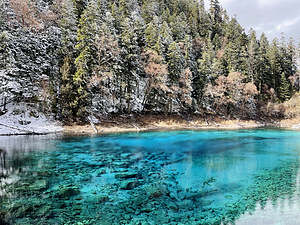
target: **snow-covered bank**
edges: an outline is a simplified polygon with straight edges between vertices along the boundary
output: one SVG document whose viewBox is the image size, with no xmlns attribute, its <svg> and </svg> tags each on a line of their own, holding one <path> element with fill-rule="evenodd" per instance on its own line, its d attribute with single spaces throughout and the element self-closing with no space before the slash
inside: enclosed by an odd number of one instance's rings
<svg viewBox="0 0 300 225">
<path fill-rule="evenodd" d="M 59 124 L 36 109 L 37 105 L 33 104 L 15 103 L 17 104 L 11 103 L 6 106 L 6 113 L 0 116 L 0 135 L 12 135 L 35 134 L 46 134 L 50 133 L 61 132 L 63 129 Z"/>
</svg>

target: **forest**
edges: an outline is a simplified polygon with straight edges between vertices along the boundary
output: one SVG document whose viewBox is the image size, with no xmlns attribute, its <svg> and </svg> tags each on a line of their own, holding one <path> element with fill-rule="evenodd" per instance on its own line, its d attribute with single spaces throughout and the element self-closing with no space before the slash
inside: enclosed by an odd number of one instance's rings
<svg viewBox="0 0 300 225">
<path fill-rule="evenodd" d="M 246 32 L 235 16 L 230 17 L 217 0 L 211 0 L 210 5 L 205 7 L 203 0 L 23 0 L 0 0 L 0 98 L 1 114 L 5 113 L 6 104 L 13 102 L 36 104 L 40 110 L 66 123 L 85 122 L 90 115 L 103 116 L 112 114 L 123 115 L 137 113 L 189 115 L 194 114 L 202 115 L 206 114 L 217 115 L 229 118 L 257 119 L 265 117 L 282 117 L 284 109 L 273 112 L 269 109 L 290 99 L 300 90 L 299 76 L 297 66 L 299 56 L 298 43 L 292 38 L 286 38 L 284 34 L 279 37 L 269 41 L 264 33 L 259 38 L 253 28 Z"/>
</svg>

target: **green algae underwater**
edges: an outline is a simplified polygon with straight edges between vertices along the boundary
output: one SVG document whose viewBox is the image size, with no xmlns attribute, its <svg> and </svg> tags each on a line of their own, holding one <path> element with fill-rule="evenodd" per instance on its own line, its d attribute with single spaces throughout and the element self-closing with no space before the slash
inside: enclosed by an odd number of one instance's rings
<svg viewBox="0 0 300 225">
<path fill-rule="evenodd" d="M 95 136 L 68 136 L 64 135 L 0 137 L 0 224 L 97 224 L 101 225 L 110 224 L 256 224 L 296 224 L 300 222 L 300 178 L 299 174 L 300 132 L 291 130 L 271 129 L 252 129 L 250 130 L 215 130 L 130 133 Z"/>
</svg>

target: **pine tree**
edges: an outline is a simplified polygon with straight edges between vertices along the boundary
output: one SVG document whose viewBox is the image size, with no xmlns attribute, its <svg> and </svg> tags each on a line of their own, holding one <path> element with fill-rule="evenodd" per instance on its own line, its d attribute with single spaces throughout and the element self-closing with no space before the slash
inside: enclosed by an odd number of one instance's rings
<svg viewBox="0 0 300 225">
<path fill-rule="evenodd" d="M 0 33 L 0 70 L 5 70 L 8 65 L 9 52 L 8 45 L 8 37 L 9 33 L 6 31 L 2 31 L 4 32 Z"/>
<path fill-rule="evenodd" d="M 147 30 L 146 28 L 145 33 L 146 38 L 147 48 L 154 50 L 159 53 L 160 46 L 157 45 L 159 40 L 159 28 L 155 26 L 156 25 L 152 23 L 154 22 L 150 22 L 147 26 Z"/>
<path fill-rule="evenodd" d="M 59 91 L 55 89 L 54 85 L 52 91 L 54 96 L 52 106 L 52 111 L 56 111 L 65 121 L 72 121 L 76 116 L 75 109 L 71 106 L 76 97 L 75 92 L 75 87 L 73 79 L 73 76 L 76 70 L 75 66 L 75 62 L 76 54 L 75 47 L 77 44 L 77 34 L 78 30 L 77 25 L 78 24 L 77 20 L 76 9 L 72 1 L 67 0 L 63 0 L 61 4 L 61 18 L 59 26 L 60 26 L 62 32 L 61 39 L 61 43 L 60 56 L 61 60 L 60 65 L 60 77 L 57 82 L 59 87 Z"/>
<path fill-rule="evenodd" d="M 160 47 L 160 51 L 159 51 L 162 56 L 163 56 L 165 60 L 167 57 L 168 50 L 170 45 L 173 41 L 172 32 L 167 22 L 163 22 L 162 26 L 161 24 L 160 33 L 159 42 L 157 46 Z"/>
<path fill-rule="evenodd" d="M 286 44 L 282 43 L 280 49 L 282 57 L 282 67 L 285 72 L 285 75 L 287 78 L 294 75 L 296 72 L 296 63 L 295 58 L 296 60 L 296 56 L 295 52 L 296 52 L 295 48 L 294 40 L 293 38 L 289 38 L 287 43 Z"/>
<path fill-rule="evenodd" d="M 218 0 L 210 0 L 210 17 L 212 25 L 211 41 L 212 40 L 213 40 L 217 34 L 219 34 L 218 35 L 222 33 L 222 12 L 220 4 Z"/>
<path fill-rule="evenodd" d="M 268 50 L 267 55 L 268 60 L 270 64 L 270 72 L 267 79 L 269 81 L 266 85 L 270 88 L 274 88 L 275 92 L 278 94 L 281 80 L 282 72 L 283 74 L 282 66 L 281 62 L 282 58 L 279 51 L 278 40 L 277 38 L 274 38 L 270 47 Z"/>
<path fill-rule="evenodd" d="M 247 63 L 249 70 L 244 74 L 248 75 L 250 82 L 253 83 L 257 84 L 259 83 L 258 72 L 257 74 L 258 56 L 258 48 L 259 48 L 257 40 L 255 31 L 254 30 L 250 30 L 250 36 L 249 41 L 247 47 Z"/>
<path fill-rule="evenodd" d="M 279 96 L 278 96 L 281 101 L 284 102 L 286 100 L 290 99 L 291 95 L 290 88 L 291 90 L 291 86 L 289 82 L 287 81 L 285 73 L 284 72 L 281 74 L 280 81 L 279 92 Z"/>
<path fill-rule="evenodd" d="M 226 26 L 225 33 L 225 38 L 228 39 L 228 43 L 225 48 L 224 51 L 224 56 L 223 60 L 227 61 L 226 62 L 227 68 L 229 72 L 240 72 L 245 73 L 247 69 L 246 54 L 246 46 L 247 38 L 242 27 L 240 25 L 235 17 L 233 17 Z"/>
<path fill-rule="evenodd" d="M 170 25 L 172 28 L 172 32 L 174 39 L 174 40 L 178 41 L 182 41 L 186 35 L 189 35 L 190 33 L 189 27 L 187 23 L 187 19 L 184 13 L 182 12 L 177 16 L 176 15 L 175 20 L 173 23 L 172 21 Z"/>
<path fill-rule="evenodd" d="M 77 25 L 78 23 L 77 18 L 75 13 L 76 9 L 72 1 L 67 0 L 63 0 L 61 4 L 61 17 L 62 17 L 60 21 L 59 26 L 61 28 L 62 34 L 61 46 L 62 46 L 61 50 L 61 54 L 66 55 L 72 55 L 72 59 L 74 56 L 75 51 L 74 50 L 77 43 L 77 35 L 78 29 Z"/>
<path fill-rule="evenodd" d="M 79 54 L 75 61 L 76 68 L 76 72 L 73 77 L 74 84 L 77 91 L 77 95 L 73 103 L 76 113 L 76 117 L 80 119 L 84 121 L 88 114 L 88 109 L 91 105 L 91 100 L 89 94 L 88 88 L 88 84 L 92 74 L 92 69 L 95 65 L 96 61 L 96 57 L 97 51 L 95 45 L 95 37 L 98 32 L 99 28 L 101 22 L 100 11 L 97 4 L 95 0 L 91 0 L 86 9 L 83 13 L 80 19 L 80 26 L 77 37 L 78 43 L 76 46 L 76 48 Z"/>
<path fill-rule="evenodd" d="M 73 80 L 73 76 L 71 72 L 72 71 L 71 60 L 72 60 L 70 56 L 68 56 L 64 58 L 62 67 L 61 67 L 60 71 L 62 78 L 61 76 L 60 89 L 60 102 L 59 102 L 61 113 L 62 119 L 65 121 L 71 122 L 77 116 L 76 107 L 74 110 L 74 101 L 76 97 L 76 92 L 74 88 Z"/>
<path fill-rule="evenodd" d="M 138 85 L 139 77 L 140 72 L 141 74 L 141 69 L 139 61 L 140 61 L 140 48 L 138 44 L 138 38 L 135 32 L 136 27 L 134 26 L 134 22 L 133 18 L 125 18 L 121 25 L 121 30 L 122 32 L 120 38 L 120 44 L 121 50 L 120 54 L 122 63 L 121 72 L 121 87 L 122 89 L 120 99 L 125 97 L 126 101 L 126 110 L 129 114 L 131 111 L 131 104 L 134 98 L 133 97 L 135 92 Z"/>
<path fill-rule="evenodd" d="M 263 85 L 267 85 L 271 83 L 271 80 L 268 80 L 270 71 L 270 65 L 269 61 L 267 57 L 267 53 L 269 48 L 269 43 L 264 33 L 263 33 L 260 38 L 259 42 L 258 57 L 257 74 L 258 72 L 258 80 L 257 82 L 258 90 L 261 96 L 263 89 Z"/>
<path fill-rule="evenodd" d="M 77 17 L 77 21 L 79 21 L 81 17 L 81 16 L 86 8 L 88 4 L 88 0 L 71 0 L 73 4 L 75 7 L 75 12 Z"/>
<path fill-rule="evenodd" d="M 8 0 L 0 0 L 0 32 L 2 32 L 6 30 L 7 30 L 8 26 L 8 14 L 7 16 L 8 7 L 9 3 Z"/>
<path fill-rule="evenodd" d="M 167 57 L 168 69 L 168 85 L 171 91 L 170 91 L 168 103 L 168 112 L 171 113 L 173 112 L 173 99 L 178 105 L 178 99 L 177 101 L 179 90 L 179 82 L 181 75 L 186 67 L 186 62 L 184 56 L 183 56 L 179 46 L 175 41 L 170 44 L 168 51 Z"/>
<path fill-rule="evenodd" d="M 205 11 L 204 2 L 205 1 L 201 0 L 199 4 L 198 9 L 199 15 L 197 19 L 198 19 L 198 33 L 200 36 L 201 37 L 206 37 L 208 36 L 210 32 L 210 28 L 212 25 L 209 14 Z"/>
<path fill-rule="evenodd" d="M 145 1 L 145 2 L 142 6 L 142 13 L 141 13 L 143 18 L 147 24 L 151 23 L 151 20 L 152 22 L 155 16 L 156 18 L 158 11 L 159 13 L 159 6 L 158 2 L 157 2 L 153 0 L 148 0 L 150 1 Z"/>
<path fill-rule="evenodd" d="M 183 71 L 185 67 L 186 63 L 179 46 L 175 41 L 171 43 L 168 50 L 167 60 L 168 64 L 168 68 L 170 85 L 177 85 L 180 75 Z"/>
<path fill-rule="evenodd" d="M 8 93 L 9 91 L 7 88 L 7 84 L 9 80 L 9 78 L 7 75 L 7 71 L 9 68 L 9 52 L 7 39 L 8 34 L 7 31 L 2 31 L 4 32 L 0 33 L 0 97 L 1 101 L 6 101 L 11 99 L 7 99 L 8 96 L 8 98 L 12 95 Z M 5 109 L 5 104 L 4 106 L 4 111 Z"/>
</svg>

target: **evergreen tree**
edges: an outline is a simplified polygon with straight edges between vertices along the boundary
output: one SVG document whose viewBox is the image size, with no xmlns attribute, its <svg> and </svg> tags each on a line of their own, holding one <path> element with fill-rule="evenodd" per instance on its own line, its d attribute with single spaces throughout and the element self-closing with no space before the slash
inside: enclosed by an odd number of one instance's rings
<svg viewBox="0 0 300 225">
<path fill-rule="evenodd" d="M 59 26 L 61 29 L 62 35 L 61 46 L 62 46 L 61 50 L 61 54 L 66 55 L 71 55 L 71 58 L 75 57 L 74 56 L 75 51 L 74 50 L 77 43 L 77 34 L 78 30 L 77 23 L 77 18 L 75 13 L 76 9 L 72 1 L 67 0 L 63 0 L 61 4 L 61 18 Z"/>
<path fill-rule="evenodd" d="M 157 46 L 161 48 L 159 52 L 160 52 L 165 59 L 167 58 L 167 55 L 170 44 L 173 42 L 172 32 L 167 22 L 163 22 L 162 26 L 161 24 L 160 35 Z"/>
<path fill-rule="evenodd" d="M 6 31 L 2 31 L 4 32 L 0 33 L 0 70 L 5 70 L 8 65 L 9 56 L 8 41 L 8 37 L 9 33 Z"/>
<path fill-rule="evenodd" d="M 218 0 L 210 0 L 210 17 L 212 24 L 211 40 L 213 40 L 217 34 L 219 34 L 218 35 L 222 33 L 222 10 L 220 4 Z"/>
<path fill-rule="evenodd" d="M 76 91 L 74 90 L 73 77 L 72 73 L 70 72 L 72 71 L 71 58 L 70 56 L 66 56 L 63 61 L 63 64 L 60 70 L 61 75 L 60 90 L 60 100 L 59 105 L 60 103 L 61 116 L 64 121 L 66 121 L 71 122 L 76 114 L 76 112 L 74 112 L 74 101 L 76 97 Z"/>
<path fill-rule="evenodd" d="M 142 16 L 145 21 L 146 24 L 151 23 L 152 20 L 153 22 L 154 17 L 156 17 L 159 12 L 159 3 L 154 0 L 148 0 L 150 1 L 145 1 L 145 2 L 142 6 Z"/>
<path fill-rule="evenodd" d="M 259 58 L 258 53 L 259 48 L 257 40 L 255 31 L 251 29 L 250 32 L 250 36 L 249 41 L 247 47 L 247 63 L 249 70 L 244 74 L 248 75 L 249 78 L 248 78 L 251 83 L 259 84 L 257 83 L 259 83 L 258 72 L 257 74 L 258 56 Z"/>
<path fill-rule="evenodd" d="M 278 39 L 276 38 L 274 38 L 270 47 L 267 53 L 267 57 L 270 64 L 270 72 L 267 79 L 269 81 L 266 85 L 270 88 L 274 88 L 275 91 L 278 95 L 282 74 L 283 73 L 281 61 L 282 60 L 279 49 L 278 43 Z"/>
<path fill-rule="evenodd" d="M 73 104 L 76 115 L 72 115 L 83 120 L 85 119 L 88 113 L 88 107 L 91 106 L 91 101 L 89 96 L 88 85 L 90 79 L 92 74 L 92 69 L 96 63 L 96 53 L 97 51 L 94 44 L 95 42 L 95 37 L 98 32 L 101 21 L 101 17 L 99 15 L 100 11 L 97 4 L 95 0 L 91 0 L 86 9 L 83 13 L 80 19 L 80 27 L 78 31 L 78 38 L 77 36 L 78 43 L 76 48 L 79 54 L 75 61 L 76 68 L 76 72 L 73 78 L 74 84 L 77 91 L 77 95 L 73 102 Z"/>
<path fill-rule="evenodd" d="M 186 35 L 189 35 L 190 33 L 189 27 L 187 23 L 187 19 L 184 13 L 182 11 L 177 17 L 176 15 L 175 21 L 170 24 L 170 25 L 172 28 L 172 32 L 174 39 L 174 40 L 178 41 L 182 41 Z"/>
<path fill-rule="evenodd" d="M 121 51 L 120 53 L 122 66 L 121 69 L 121 90 L 122 88 L 120 99 L 125 98 L 126 100 L 126 110 L 129 114 L 131 111 L 131 104 L 134 99 L 133 97 L 135 92 L 138 85 L 139 77 L 140 72 L 141 74 L 141 69 L 139 61 L 140 61 L 140 48 L 138 44 L 138 38 L 135 29 L 138 29 L 134 25 L 134 21 L 132 17 L 130 18 L 125 18 L 121 25 L 121 30 L 122 32 L 120 38 L 120 43 Z"/>
<path fill-rule="evenodd" d="M 173 112 L 173 100 L 177 105 L 178 103 L 179 84 L 179 80 L 186 67 L 186 62 L 184 56 L 183 56 L 179 46 L 175 41 L 170 44 L 168 51 L 167 57 L 168 69 L 168 85 L 171 91 L 170 90 L 168 101 L 168 112 Z"/>
<path fill-rule="evenodd" d="M 60 50 L 60 56 L 61 60 L 60 65 L 61 65 L 60 72 L 60 78 L 57 82 L 60 90 L 58 92 L 53 86 L 53 94 L 57 96 L 53 100 L 53 106 L 52 104 L 53 111 L 57 110 L 59 114 L 63 117 L 65 121 L 71 121 L 76 114 L 77 113 L 72 111 L 74 110 L 71 103 L 75 100 L 75 87 L 73 79 L 73 74 L 74 76 L 76 70 L 74 61 L 76 57 L 75 47 L 77 43 L 77 34 L 78 30 L 77 25 L 76 9 L 72 1 L 67 0 L 63 0 L 61 6 L 61 14 L 60 27 L 62 32 L 61 39 L 62 46 Z"/>
<path fill-rule="evenodd" d="M 271 84 L 271 80 L 267 78 L 269 78 L 270 69 L 270 65 L 269 61 L 267 57 L 267 53 L 269 49 L 269 43 L 264 33 L 263 33 L 260 38 L 259 42 L 258 57 L 257 71 L 258 77 L 257 84 L 259 93 L 262 94 L 263 89 L 263 85 L 267 85 L 267 86 Z"/>
<path fill-rule="evenodd" d="M 225 38 L 228 39 L 228 43 L 224 50 L 224 59 L 226 62 L 227 68 L 229 72 L 240 72 L 244 73 L 247 69 L 246 56 L 246 46 L 247 38 L 242 27 L 240 25 L 235 17 L 233 17 L 226 26 L 225 33 Z"/>
<path fill-rule="evenodd" d="M 73 4 L 75 7 L 75 12 L 77 17 L 77 21 L 80 21 L 78 20 L 82 17 L 81 16 L 86 8 L 88 4 L 88 0 L 71 0 Z"/>
<path fill-rule="evenodd" d="M 287 81 L 285 73 L 284 72 L 281 74 L 279 90 L 278 93 L 279 91 L 279 96 L 278 96 L 279 98 L 282 102 L 289 99 L 291 96 L 290 87 L 291 87 L 289 82 Z"/>
<path fill-rule="evenodd" d="M 161 48 L 160 43 L 160 28 L 158 23 L 155 23 L 155 20 L 154 20 L 147 25 L 147 29 L 145 31 L 145 36 L 148 50 L 149 49 L 150 49 L 154 50 L 159 53 Z"/>
<path fill-rule="evenodd" d="M 185 68 L 186 63 L 179 46 L 175 41 L 170 44 L 168 51 L 167 59 L 168 65 L 169 79 L 170 85 L 177 85 L 179 79 L 181 74 Z"/>
<path fill-rule="evenodd" d="M 295 48 L 294 39 L 290 37 L 287 44 L 282 43 L 281 48 L 281 53 L 283 60 L 283 66 L 282 66 L 285 73 L 285 75 L 287 78 L 294 75 L 296 71 L 296 61 L 295 63 L 296 55 L 295 51 L 296 52 Z"/>
<path fill-rule="evenodd" d="M 8 21 L 8 14 L 7 16 L 8 7 L 9 3 L 8 0 L 0 0 L 0 32 L 2 32 L 6 30 L 7 30 L 8 23 L 7 19 Z"/>
</svg>

